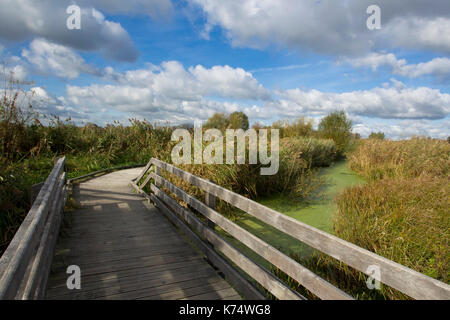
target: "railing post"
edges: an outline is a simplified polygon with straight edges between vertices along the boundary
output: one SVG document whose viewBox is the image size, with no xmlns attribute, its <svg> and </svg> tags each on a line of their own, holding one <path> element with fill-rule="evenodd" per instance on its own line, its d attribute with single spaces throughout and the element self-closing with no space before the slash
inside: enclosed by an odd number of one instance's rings
<svg viewBox="0 0 450 320">
<path fill-rule="evenodd" d="M 206 205 L 214 210 L 216 209 L 216 196 L 213 195 L 207 192 L 205 192 L 205 203 Z M 215 223 L 208 219 L 207 222 L 207 226 L 214 230 L 216 225 Z M 212 181 L 208 179 L 209 182 L 213 182 Z"/>
<path fill-rule="evenodd" d="M 155 174 L 159 176 L 161 176 L 161 168 L 159 166 L 155 165 Z M 159 182 L 155 180 L 155 186 L 159 188 L 160 187 L 160 183 Z"/>
</svg>

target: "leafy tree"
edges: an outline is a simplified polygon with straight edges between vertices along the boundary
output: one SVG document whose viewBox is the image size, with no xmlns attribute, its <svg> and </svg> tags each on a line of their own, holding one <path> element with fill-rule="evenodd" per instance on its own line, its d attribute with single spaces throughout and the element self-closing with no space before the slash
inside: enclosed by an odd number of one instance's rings
<svg viewBox="0 0 450 320">
<path fill-rule="evenodd" d="M 369 139 L 378 139 L 383 140 L 385 139 L 385 135 L 384 133 L 380 131 L 381 132 L 371 132 L 369 136 Z"/>
<path fill-rule="evenodd" d="M 249 123 L 248 118 L 246 114 L 242 112 L 234 112 L 229 115 L 222 113 L 216 113 L 210 118 L 208 120 L 204 126 L 206 128 L 215 128 L 223 131 L 228 128 L 229 129 L 240 129 L 247 130 L 249 127 Z"/>
<path fill-rule="evenodd" d="M 249 123 L 247 115 L 245 113 L 236 111 L 236 112 L 231 113 L 229 116 L 229 123 L 228 128 L 231 129 L 240 129 L 247 130 L 249 127 Z"/>
<path fill-rule="evenodd" d="M 229 118 L 226 114 L 222 113 L 216 113 L 211 117 L 210 117 L 204 126 L 206 128 L 215 128 L 220 130 L 223 131 L 228 127 L 230 122 Z"/>
<path fill-rule="evenodd" d="M 343 154 L 350 142 L 352 135 L 351 131 L 352 127 L 352 122 L 346 115 L 344 111 L 336 111 L 329 114 L 321 120 L 319 124 L 318 129 L 320 136 L 327 139 L 331 139 L 335 142 L 338 149 L 339 153 Z"/>
</svg>

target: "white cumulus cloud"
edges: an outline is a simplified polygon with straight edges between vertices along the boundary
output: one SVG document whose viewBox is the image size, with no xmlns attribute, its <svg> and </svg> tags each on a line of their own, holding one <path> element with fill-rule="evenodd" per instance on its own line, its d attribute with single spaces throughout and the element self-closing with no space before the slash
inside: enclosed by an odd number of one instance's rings
<svg viewBox="0 0 450 320">
<path fill-rule="evenodd" d="M 365 56 L 344 60 L 356 67 L 369 67 L 374 71 L 383 66 L 387 66 L 391 68 L 393 73 L 399 75 L 412 78 L 415 78 L 427 75 L 432 75 L 442 79 L 446 79 L 450 78 L 450 59 L 446 57 L 435 58 L 429 61 L 416 64 L 408 64 L 405 59 L 398 59 L 393 53 L 372 53 Z"/>
<path fill-rule="evenodd" d="M 101 13 L 86 2 L 86 6 L 81 6 L 81 30 L 69 30 L 66 26 L 66 21 L 69 16 L 66 12 L 67 7 L 71 4 L 65 1 L 55 0 L 44 0 L 40 1 L 26 0 L 0 0 L 0 39 L 17 42 L 35 38 L 43 38 L 54 43 L 85 51 L 97 51 L 103 54 L 106 58 L 121 61 L 135 61 L 138 56 L 138 52 L 126 30 L 118 23 L 105 19 Z"/>
<path fill-rule="evenodd" d="M 399 1 L 379 0 L 375 3 L 381 8 L 381 30 L 374 32 L 367 29 L 366 22 L 368 15 L 366 11 L 369 5 L 376 4 L 371 0 L 349 0 L 345 1 L 325 0 L 306 0 L 302 1 L 292 0 L 267 0 L 263 1 L 247 0 L 189 0 L 201 9 L 206 19 L 204 35 L 211 31 L 215 26 L 221 27 L 233 45 L 260 48 L 273 45 L 333 55 L 359 55 L 370 52 L 373 48 L 404 47 L 420 50 L 427 49 L 450 54 L 450 2 L 446 0 L 433 0 L 431 5 L 428 1 L 421 0 Z"/>
<path fill-rule="evenodd" d="M 100 75 L 99 71 L 93 66 L 86 64 L 83 58 L 73 50 L 67 47 L 46 41 L 45 39 L 36 39 L 31 42 L 29 49 L 22 49 L 22 56 L 28 60 L 40 73 L 55 75 L 59 77 L 71 79 L 77 78 L 81 72 L 94 75 Z"/>
<path fill-rule="evenodd" d="M 317 90 L 307 90 L 295 89 L 279 91 L 280 100 L 269 103 L 267 107 L 277 110 L 279 114 L 284 116 L 319 115 L 323 115 L 336 110 L 344 110 L 350 114 L 374 118 L 395 119 L 442 119 L 449 115 L 450 109 L 450 94 L 440 92 L 439 90 L 426 87 L 408 88 L 393 81 L 395 85 L 381 88 L 377 87 L 369 90 L 362 90 L 339 93 L 334 93 L 324 92 Z"/>
</svg>

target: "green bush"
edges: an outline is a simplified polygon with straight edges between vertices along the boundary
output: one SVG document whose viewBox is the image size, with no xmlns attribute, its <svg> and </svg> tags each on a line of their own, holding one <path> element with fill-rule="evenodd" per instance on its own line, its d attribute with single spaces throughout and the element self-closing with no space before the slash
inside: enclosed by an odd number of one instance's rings
<svg viewBox="0 0 450 320">
<path fill-rule="evenodd" d="M 377 139 L 384 140 L 385 138 L 385 134 L 382 132 L 371 132 L 369 136 L 369 139 Z"/>
<path fill-rule="evenodd" d="M 232 129 L 240 129 L 247 130 L 249 127 L 249 123 L 247 115 L 245 113 L 236 111 L 236 112 L 231 113 L 229 116 L 229 124 L 227 128 Z"/>
<path fill-rule="evenodd" d="M 343 155 L 347 148 L 352 138 L 352 123 L 350 119 L 348 119 L 344 111 L 337 111 L 329 114 L 323 118 L 320 122 L 318 126 L 318 131 L 321 137 L 327 139 L 332 139 L 335 143 L 339 153 Z"/>
</svg>

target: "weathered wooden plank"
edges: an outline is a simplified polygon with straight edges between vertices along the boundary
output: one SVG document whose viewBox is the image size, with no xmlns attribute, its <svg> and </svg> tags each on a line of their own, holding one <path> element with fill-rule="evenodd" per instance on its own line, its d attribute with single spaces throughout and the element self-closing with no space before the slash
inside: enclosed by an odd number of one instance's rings
<svg viewBox="0 0 450 320">
<path fill-rule="evenodd" d="M 179 259 L 168 262 L 164 264 L 156 265 L 149 264 L 147 267 L 145 264 L 133 266 L 130 268 L 121 268 L 117 270 L 90 274 L 82 273 L 82 290 L 95 289 L 109 286 L 111 281 L 127 281 L 128 278 L 134 278 L 137 276 L 144 275 L 149 278 L 159 278 L 162 272 L 169 271 L 178 275 L 186 273 L 189 267 L 195 266 L 196 271 L 197 270 L 204 268 L 210 271 L 214 270 L 206 263 L 204 259 L 199 258 L 197 259 Z M 64 268 L 50 278 L 50 279 L 47 291 L 56 290 L 59 288 L 66 289 L 67 275 Z"/>
<path fill-rule="evenodd" d="M 216 287 L 216 290 L 203 293 L 196 292 L 196 294 L 180 299 L 182 300 L 220 300 L 234 295 L 233 291 L 228 288 L 226 288 L 220 289 Z M 193 293 L 189 293 L 187 294 L 191 294 Z"/>
<path fill-rule="evenodd" d="M 232 290 L 236 295 L 236 291 L 230 287 L 228 283 L 214 273 L 205 273 L 205 276 L 194 272 L 194 273 L 180 275 L 176 282 L 170 283 L 165 283 L 161 285 L 156 285 L 152 287 L 144 288 L 140 288 L 136 290 L 132 290 L 112 295 L 108 294 L 104 299 L 113 300 L 134 299 L 132 300 L 143 299 L 159 299 L 152 297 L 170 294 L 175 291 L 180 292 L 185 292 L 185 291 L 193 288 L 210 286 L 216 283 L 219 283 L 223 286 Z M 214 288 L 211 290 L 219 290 Z"/>
<path fill-rule="evenodd" d="M 68 187 L 66 185 L 63 190 L 63 196 L 62 201 L 59 205 L 57 212 L 57 217 L 50 234 L 50 240 L 49 251 L 50 253 L 45 260 L 43 269 L 46 271 L 42 273 L 36 290 L 37 294 L 35 296 L 36 299 L 44 299 L 48 280 L 51 271 L 51 267 L 55 250 L 57 240 L 59 233 L 61 223 L 62 219 L 62 212 L 65 206 L 67 198 Z"/>
<path fill-rule="evenodd" d="M 207 192 L 205 194 L 205 205 L 214 210 L 216 209 L 216 197 L 213 195 Z M 207 222 L 208 227 L 209 227 L 214 230 L 215 228 L 215 224 L 212 220 L 208 219 Z M 212 182 L 211 180 L 208 181 Z"/>
<path fill-rule="evenodd" d="M 381 276 L 380 281 L 398 290 L 415 299 L 450 299 L 450 286 L 442 282 L 415 271 L 376 254 L 346 241 L 273 210 L 233 192 L 157 159 L 153 158 L 151 163 L 177 176 L 211 194 L 246 212 L 285 233 L 325 253 L 366 274 L 370 275 L 373 267 L 379 268 Z"/>
<path fill-rule="evenodd" d="M 182 270 L 164 270 L 154 273 L 136 274 L 132 276 L 126 277 L 104 282 L 97 282 L 93 285 L 83 286 L 84 282 L 82 280 L 81 289 L 75 292 L 62 286 L 54 289 L 49 289 L 48 294 L 52 296 L 59 297 L 66 296 L 72 298 L 83 299 L 87 298 L 92 299 L 104 298 L 111 295 L 122 294 L 135 291 L 141 289 L 149 289 L 180 282 L 190 279 L 198 279 L 204 277 L 221 279 L 210 265 L 204 264 L 200 266 L 193 266 L 187 267 Z"/>
<path fill-rule="evenodd" d="M 140 221 L 155 221 L 160 217 L 154 212 L 149 212 L 149 214 L 143 213 L 138 213 L 134 212 L 135 208 L 138 209 L 142 208 L 142 204 L 136 202 L 129 208 L 123 208 L 113 207 L 110 205 L 100 205 L 93 209 L 84 209 L 78 211 L 72 215 L 73 223 L 78 223 L 81 225 L 90 223 L 94 221 L 98 221 L 102 224 L 108 225 L 116 223 L 116 220 L 120 221 L 127 224 L 131 225 Z M 136 215 L 135 218 L 137 219 L 129 220 L 130 215 Z M 111 221 L 112 217 L 115 220 Z M 105 211 L 105 213 L 101 212 Z"/>
<path fill-rule="evenodd" d="M 201 256 L 193 254 L 191 251 L 187 253 L 158 254 L 146 256 L 131 260 L 128 259 L 113 261 L 107 264 L 100 264 L 95 262 L 91 263 L 82 263 L 78 264 L 82 270 L 83 276 L 87 275 L 91 275 L 130 269 L 139 267 L 144 266 L 148 267 L 161 265 L 165 265 L 170 263 L 174 263 L 186 261 L 201 260 L 202 258 Z"/>
<path fill-rule="evenodd" d="M 151 299 L 152 296 L 164 294 L 175 291 L 180 290 L 184 290 L 195 287 L 200 287 L 212 284 L 218 282 L 224 282 L 223 279 L 217 276 L 211 277 L 204 277 L 192 279 L 192 274 L 183 275 L 179 277 L 180 281 L 175 283 L 165 284 L 148 288 L 139 289 L 123 293 L 116 294 L 112 295 L 108 295 L 106 298 L 109 300 L 126 299 Z M 235 296 L 240 297 L 234 290 Z"/>
<path fill-rule="evenodd" d="M 96 264 L 103 263 L 111 263 L 117 261 L 141 258 L 158 255 L 182 255 L 187 249 L 184 241 L 178 241 L 176 242 L 171 242 L 170 246 L 166 245 L 160 245 L 148 247 L 138 247 L 138 249 L 131 247 L 119 250 L 111 249 L 102 250 L 102 248 L 98 249 L 94 248 L 90 250 L 78 251 L 71 250 L 67 252 L 57 252 L 56 256 L 65 261 L 73 261 L 79 264 L 96 263 Z M 195 252 L 189 251 L 193 254 Z"/>
<path fill-rule="evenodd" d="M 21 299 L 31 299 L 35 298 L 37 288 L 41 281 L 43 274 L 48 274 L 50 270 L 46 269 L 48 266 L 46 262 L 49 257 L 53 256 L 52 231 L 57 223 L 58 225 L 59 211 L 63 202 L 64 192 L 63 187 L 66 181 L 66 173 L 64 172 L 60 177 L 56 187 L 56 191 L 47 219 L 42 235 L 36 255 L 35 255 L 30 273 L 27 279 L 27 284 L 21 296 Z"/>
<path fill-rule="evenodd" d="M 138 234 L 145 234 L 142 232 L 146 231 L 151 232 L 156 230 L 167 231 L 171 229 L 164 226 L 162 226 L 161 229 L 158 229 L 156 223 L 154 227 L 149 227 L 141 225 L 145 222 L 141 222 L 141 224 L 139 227 L 131 225 L 132 226 L 124 226 L 124 228 L 120 229 L 114 227 L 110 227 L 100 228 L 99 226 L 97 233 L 94 228 L 88 229 L 80 227 L 80 228 L 69 229 L 66 234 L 71 237 L 82 237 L 88 239 L 92 236 L 93 237 L 98 236 L 99 238 L 109 234 L 116 234 L 118 238 L 130 235 L 130 230 Z M 155 222 L 161 222 L 156 220 Z"/>
<path fill-rule="evenodd" d="M 154 174 L 158 176 L 161 176 L 161 168 L 157 166 L 155 166 L 155 170 Z M 157 182 L 156 181 L 155 184 L 158 188 L 159 186 Z"/>
<path fill-rule="evenodd" d="M 209 220 L 215 223 L 235 238 L 240 241 L 252 250 L 271 263 L 279 268 L 312 292 L 322 299 L 346 299 L 344 300 L 352 299 L 352 297 L 335 287 L 294 260 L 241 227 L 224 217 L 219 213 L 195 198 L 191 196 L 162 177 L 154 176 L 158 183 L 169 190 L 182 200 L 204 215 Z"/>
<path fill-rule="evenodd" d="M 55 192 L 55 188 L 59 176 L 64 168 L 66 158 L 62 157 L 56 163 L 52 171 L 43 186 L 35 202 L 16 233 L 10 244 L 0 259 L 0 299 L 13 299 L 16 295 L 26 269 L 32 256 L 33 250 L 37 245 L 42 232 L 50 205 Z"/>
<path fill-rule="evenodd" d="M 139 267 L 125 270 L 121 270 L 114 272 L 108 272 L 100 274 L 90 275 L 83 275 L 82 282 L 82 288 L 83 290 L 99 288 L 100 287 L 109 286 L 110 282 L 117 282 L 124 278 L 133 277 L 137 275 L 150 274 L 156 274 L 163 271 L 171 271 L 175 272 L 179 275 L 183 274 L 187 268 L 194 266 L 198 269 L 206 266 L 203 259 L 198 260 L 184 261 L 180 262 L 148 267 Z M 51 281 L 48 286 L 48 290 L 62 288 L 66 288 L 66 284 L 67 274 L 65 273 L 61 273 L 61 277 L 52 277 Z"/>
<path fill-rule="evenodd" d="M 140 300 L 144 299 L 159 300 L 177 300 L 206 293 L 216 292 L 220 292 L 220 291 L 225 289 L 229 290 L 233 294 L 235 294 L 234 290 L 230 288 L 225 281 L 221 281 L 201 286 L 198 286 L 187 288 L 180 290 L 176 290 L 165 293 L 159 293 L 155 295 L 150 295 L 143 298 L 138 299 Z M 216 299 L 220 299 L 217 293 Z"/>
<path fill-rule="evenodd" d="M 197 247 L 208 259 L 215 266 L 224 273 L 227 278 L 239 292 L 242 295 L 247 299 L 254 300 L 265 300 L 265 297 L 244 277 L 230 264 L 210 247 L 196 234 L 188 227 L 164 205 L 165 206 L 161 210 L 168 218 L 173 223 L 184 232 Z M 151 196 L 142 191 L 134 182 L 129 183 L 137 192 L 141 194 L 150 201 L 153 201 Z"/>
<path fill-rule="evenodd" d="M 100 255 L 104 253 L 108 253 L 115 252 L 116 254 L 120 254 L 120 252 L 130 252 L 129 250 L 137 249 L 142 250 L 151 250 L 155 248 L 159 248 L 168 249 L 179 244 L 185 242 L 175 235 L 170 234 L 168 235 L 162 235 L 161 237 L 157 237 L 157 235 L 144 235 L 137 237 L 130 238 L 126 237 L 119 237 L 115 239 L 112 237 L 103 239 L 101 238 L 84 238 L 85 243 L 80 239 L 66 239 L 60 242 L 58 248 L 62 248 L 70 246 L 73 247 L 66 253 L 77 254 L 86 254 L 92 251 Z M 148 246 L 150 242 L 152 246 Z"/>
<path fill-rule="evenodd" d="M 81 243 L 85 240 L 83 244 L 91 244 L 101 240 L 105 242 L 111 241 L 112 243 L 116 242 L 120 242 L 121 239 L 131 241 L 142 239 L 143 240 L 148 240 L 166 238 L 172 237 L 177 238 L 177 234 L 168 226 L 162 226 L 159 229 L 155 226 L 162 221 L 156 221 L 155 225 L 151 225 L 143 221 L 139 227 L 127 227 L 123 229 L 116 228 L 100 229 L 98 233 L 95 233 L 94 229 L 80 228 L 75 232 L 66 232 L 61 242 L 73 240 Z M 92 242 L 88 242 L 88 240 L 92 240 Z M 149 225 L 148 228 L 144 226 Z M 160 237 L 157 236 L 159 232 Z M 123 245 L 127 244 L 122 242 Z"/>
<path fill-rule="evenodd" d="M 184 297 L 188 294 L 190 290 L 201 288 L 202 291 L 211 290 L 219 290 L 223 287 L 230 289 L 236 294 L 236 291 L 230 287 L 228 283 L 216 275 L 213 278 L 210 274 L 208 278 L 209 283 L 204 281 L 204 277 L 195 279 L 195 281 L 183 281 L 161 285 L 150 288 L 145 288 L 137 290 L 131 290 L 115 295 L 108 295 L 103 299 L 114 300 L 120 299 L 151 300 L 174 300 L 174 294 Z M 195 275 L 191 275 L 191 277 L 195 277 Z"/>
<path fill-rule="evenodd" d="M 222 299 L 223 300 L 242 300 L 240 296 L 236 295 L 232 295 L 234 296 L 230 296 Z"/>
<path fill-rule="evenodd" d="M 170 210 L 162 203 L 161 199 L 183 218 L 183 220 L 190 225 L 201 234 L 204 238 L 215 246 L 215 248 L 221 252 L 240 268 L 248 274 L 276 297 L 280 299 L 297 300 L 304 299 L 302 296 L 291 290 L 263 267 L 254 262 L 236 249 L 208 227 L 190 212 L 181 206 L 173 199 L 166 194 L 152 183 L 151 188 L 156 196 L 152 194 L 151 197 L 163 211 L 170 212 Z M 177 217 L 173 214 L 172 214 L 175 219 Z"/>
</svg>

